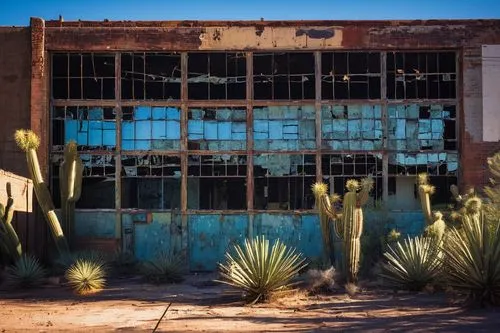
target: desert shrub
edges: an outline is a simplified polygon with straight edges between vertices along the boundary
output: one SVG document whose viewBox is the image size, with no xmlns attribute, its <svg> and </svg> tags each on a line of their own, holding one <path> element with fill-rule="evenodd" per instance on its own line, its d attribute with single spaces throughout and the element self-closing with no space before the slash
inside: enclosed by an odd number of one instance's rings
<svg viewBox="0 0 500 333">
<path fill-rule="evenodd" d="M 354 297 L 359 291 L 359 287 L 356 284 L 352 283 L 347 283 L 344 287 L 346 292 L 350 297 Z"/>
<path fill-rule="evenodd" d="M 218 265 L 222 278 L 221 282 L 238 288 L 244 291 L 246 295 L 246 300 L 252 303 L 268 300 L 271 294 L 281 291 L 293 285 L 292 280 L 299 272 L 303 268 L 307 265 L 301 254 L 296 253 L 295 249 L 289 248 L 279 240 L 275 241 L 271 249 L 269 242 L 263 235 L 252 240 L 246 239 L 243 247 L 236 245 L 234 247 L 234 253 L 226 252 L 226 262 Z"/>
<path fill-rule="evenodd" d="M 83 295 L 95 293 L 101 291 L 105 285 L 106 280 L 105 279 L 106 276 L 105 269 L 102 262 L 85 259 L 78 259 L 67 269 L 65 276 L 68 282 L 68 285 L 78 294 Z"/>
<path fill-rule="evenodd" d="M 5 271 L 5 278 L 8 285 L 15 287 L 24 288 L 28 288 L 36 286 L 42 283 L 46 275 L 46 271 L 41 265 L 38 259 L 31 255 L 23 255 L 12 265 L 7 267 Z"/>
<path fill-rule="evenodd" d="M 143 264 L 141 269 L 143 274 L 147 281 L 160 284 L 163 283 L 177 283 L 183 281 L 183 265 L 182 258 L 179 256 L 170 255 L 166 252 L 159 252 L 153 260 L 148 261 Z"/>
<path fill-rule="evenodd" d="M 331 267 L 327 269 L 310 269 L 306 272 L 305 276 L 305 280 L 307 285 L 307 289 L 313 293 L 328 292 L 334 291 L 335 283 L 337 279 L 337 274 L 334 267 Z"/>
<path fill-rule="evenodd" d="M 388 250 L 384 254 L 387 261 L 382 266 L 382 276 L 386 284 L 393 287 L 415 291 L 421 290 L 428 284 L 433 282 L 438 278 L 442 268 L 441 261 L 442 253 L 439 247 L 432 238 L 422 237 L 417 237 L 413 238 L 408 238 L 401 242 L 388 246 Z"/>
<path fill-rule="evenodd" d="M 444 244 L 443 250 L 445 254 L 444 267 L 445 277 L 449 287 L 466 297 L 466 301 L 471 303 L 500 305 L 500 230 L 498 224 L 494 227 L 486 221 L 482 213 L 477 216 L 466 216 L 462 221 L 461 229 L 453 228 L 449 231 Z"/>
<path fill-rule="evenodd" d="M 129 275 L 137 273 L 137 261 L 134 256 L 127 253 L 121 251 L 117 251 L 109 261 L 108 263 L 113 274 L 118 276 Z"/>
</svg>

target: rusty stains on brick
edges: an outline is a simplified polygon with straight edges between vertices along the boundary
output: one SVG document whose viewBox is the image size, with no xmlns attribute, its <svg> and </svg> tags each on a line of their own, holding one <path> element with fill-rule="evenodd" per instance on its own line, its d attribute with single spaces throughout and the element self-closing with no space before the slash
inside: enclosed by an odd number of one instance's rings
<svg viewBox="0 0 500 333">
<path fill-rule="evenodd" d="M 312 29 L 300 28 L 302 29 L 297 29 L 296 34 L 297 38 L 298 37 L 305 35 L 310 38 L 315 39 L 326 39 L 333 38 L 335 35 L 335 30 L 333 29 Z"/>
</svg>

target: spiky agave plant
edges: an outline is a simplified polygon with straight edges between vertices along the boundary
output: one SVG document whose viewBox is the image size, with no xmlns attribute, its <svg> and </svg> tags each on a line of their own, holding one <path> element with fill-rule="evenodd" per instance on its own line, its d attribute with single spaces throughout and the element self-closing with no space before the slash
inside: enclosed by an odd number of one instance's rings
<svg viewBox="0 0 500 333">
<path fill-rule="evenodd" d="M 177 283 L 184 280 L 183 273 L 182 260 L 180 256 L 173 256 L 166 252 L 160 251 L 153 260 L 148 261 L 144 263 L 142 268 L 142 272 L 147 280 L 154 283 Z"/>
<path fill-rule="evenodd" d="M 442 265 L 441 261 L 442 253 L 435 240 L 429 237 L 417 237 L 413 238 L 409 237 L 402 242 L 398 242 L 392 245 L 388 245 L 388 251 L 383 254 L 387 261 L 382 267 L 382 276 L 385 280 L 387 284 L 393 287 L 417 291 L 421 290 L 428 284 L 436 280 L 440 273 Z"/>
<path fill-rule="evenodd" d="M 456 228 L 451 229 L 446 239 L 443 249 L 445 254 L 444 267 L 444 272 L 448 285 L 458 292 L 466 296 L 466 302 L 474 303 L 478 303 L 482 306 L 486 304 L 500 305 L 500 230 L 498 224 L 488 224 L 482 211 L 477 215 L 465 215 L 462 220 L 462 226 L 460 229 Z"/>
<path fill-rule="evenodd" d="M 221 282 L 243 290 L 246 294 L 246 298 L 251 304 L 261 301 L 267 300 L 269 296 L 276 292 L 281 291 L 293 285 L 292 280 L 300 271 L 307 266 L 305 260 L 300 253 L 296 253 L 295 249 L 289 248 L 279 240 L 275 241 L 270 250 L 269 241 L 263 235 L 251 240 L 246 239 L 243 247 L 236 245 L 234 247 L 234 254 L 226 252 L 226 262 L 219 264 L 220 273 L 222 277 Z"/>
<path fill-rule="evenodd" d="M 75 263 L 70 266 L 66 272 L 65 277 L 68 281 L 69 286 L 78 294 L 85 295 L 95 293 L 100 291 L 104 288 L 106 280 L 106 273 L 102 263 L 95 261 L 82 259 L 78 259 Z"/>
<path fill-rule="evenodd" d="M 34 287 L 42 283 L 46 275 L 46 271 L 41 265 L 39 261 L 35 256 L 23 254 L 13 265 L 7 267 L 6 272 L 6 281 L 8 285 L 15 287 L 23 288 L 27 288 Z"/>
</svg>

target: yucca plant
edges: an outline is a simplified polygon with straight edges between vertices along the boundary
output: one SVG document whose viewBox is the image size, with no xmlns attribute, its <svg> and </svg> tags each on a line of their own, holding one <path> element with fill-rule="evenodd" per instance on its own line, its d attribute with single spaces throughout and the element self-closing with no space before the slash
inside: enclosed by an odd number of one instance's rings
<svg viewBox="0 0 500 333">
<path fill-rule="evenodd" d="M 172 255 L 164 251 L 158 253 L 154 259 L 149 261 L 145 262 L 142 267 L 142 272 L 147 280 L 154 283 L 177 283 L 183 281 L 183 268 L 182 261 L 181 257 Z"/>
<path fill-rule="evenodd" d="M 6 268 L 5 275 L 7 284 L 14 287 L 27 288 L 34 287 L 42 283 L 46 275 L 46 271 L 41 265 L 39 261 L 35 256 L 23 254 L 14 264 Z"/>
<path fill-rule="evenodd" d="M 65 277 L 68 281 L 68 284 L 77 294 L 84 295 L 95 293 L 100 291 L 104 288 L 106 280 L 106 273 L 102 263 L 95 261 L 82 259 L 78 259 L 75 263 L 70 266 L 66 272 Z"/>
<path fill-rule="evenodd" d="M 234 247 L 234 254 L 226 252 L 226 262 L 219 265 L 220 273 L 222 277 L 221 282 L 243 290 L 246 294 L 247 299 L 251 304 L 261 301 L 267 300 L 271 294 L 285 289 L 293 285 L 292 280 L 307 264 L 301 254 L 296 253 L 295 249 L 289 248 L 279 240 L 275 241 L 270 250 L 269 241 L 263 235 L 252 240 L 246 239 L 243 247 L 236 245 Z"/>
<path fill-rule="evenodd" d="M 388 250 L 383 254 L 387 261 L 382 267 L 382 277 L 389 286 L 416 291 L 422 290 L 426 285 L 435 281 L 438 277 L 441 271 L 442 265 L 441 261 L 442 253 L 435 240 L 429 237 L 417 237 L 413 238 L 409 237 L 402 242 L 397 242 L 396 244 L 388 245 Z"/>
<path fill-rule="evenodd" d="M 445 276 L 448 284 L 454 290 L 466 296 L 466 302 L 484 304 L 500 305 L 500 231 L 498 223 L 488 225 L 483 212 L 479 212 L 479 216 L 471 215 L 465 215 L 462 221 L 462 226 L 460 229 L 454 228 L 450 230 L 445 242 L 444 249 L 445 256 L 444 267 Z"/>
</svg>

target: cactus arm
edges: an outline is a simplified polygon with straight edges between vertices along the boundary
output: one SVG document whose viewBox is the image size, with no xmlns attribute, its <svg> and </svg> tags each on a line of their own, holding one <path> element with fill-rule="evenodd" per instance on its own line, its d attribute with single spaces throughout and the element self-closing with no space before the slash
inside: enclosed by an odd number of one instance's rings
<svg viewBox="0 0 500 333">
<path fill-rule="evenodd" d="M 370 197 L 370 193 L 373 188 L 374 184 L 374 180 L 370 177 L 366 177 L 368 178 L 364 178 L 361 182 L 361 189 L 357 196 L 358 205 L 362 206 L 365 205 Z"/>
<path fill-rule="evenodd" d="M 40 142 L 38 137 L 32 130 L 16 130 L 15 135 L 15 139 L 18 146 L 25 152 L 30 175 L 33 182 L 33 186 L 37 200 L 43 212 L 52 234 L 57 248 L 60 253 L 68 252 L 68 246 L 55 211 L 54 205 L 48 188 L 46 183 L 44 182 L 36 152 Z"/>
<path fill-rule="evenodd" d="M 13 209 L 12 209 L 14 202 L 11 192 L 10 184 L 7 184 L 7 196 L 8 194 L 7 204 L 5 207 L 0 203 L 0 214 L 1 218 L 0 225 L 1 223 L 0 230 L 1 236 L 4 249 L 6 250 L 12 260 L 15 261 L 21 257 L 22 253 L 22 247 L 17 234 L 11 223 L 13 216 Z"/>
</svg>

